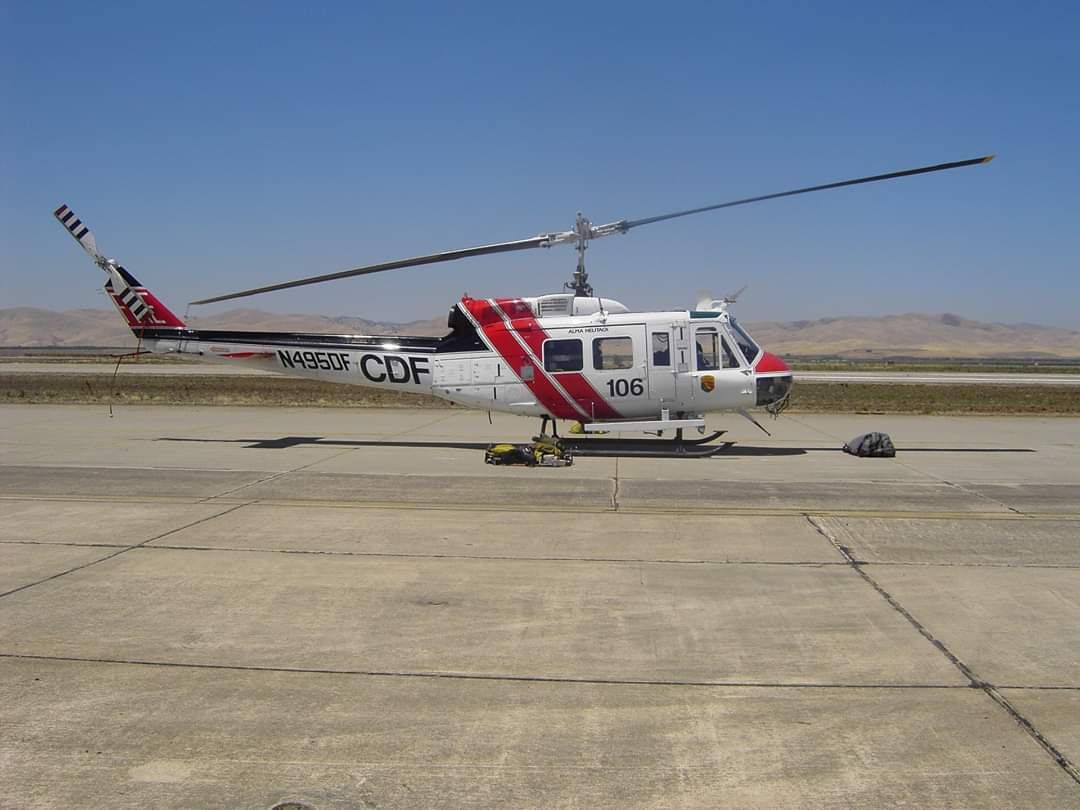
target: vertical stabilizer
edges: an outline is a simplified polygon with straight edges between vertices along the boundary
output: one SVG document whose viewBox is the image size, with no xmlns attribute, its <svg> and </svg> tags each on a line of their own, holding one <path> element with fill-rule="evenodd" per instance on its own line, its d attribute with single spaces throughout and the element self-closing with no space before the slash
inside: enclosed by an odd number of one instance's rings
<svg viewBox="0 0 1080 810">
<path fill-rule="evenodd" d="M 152 293 L 114 259 L 107 258 L 98 252 L 95 238 L 90 230 L 65 203 L 54 211 L 54 216 L 89 255 L 96 265 L 108 275 L 104 288 L 131 329 L 136 332 L 146 328 L 180 328 L 185 326 L 184 322 L 170 310 Z"/>
</svg>

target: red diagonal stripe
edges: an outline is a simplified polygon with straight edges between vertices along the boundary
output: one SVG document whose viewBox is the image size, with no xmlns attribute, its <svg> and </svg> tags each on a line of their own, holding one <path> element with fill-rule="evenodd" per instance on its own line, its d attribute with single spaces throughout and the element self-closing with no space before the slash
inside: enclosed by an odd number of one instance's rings
<svg viewBox="0 0 1080 810">
<path fill-rule="evenodd" d="M 499 312 L 486 301 L 477 299 L 461 299 L 470 314 L 481 327 L 489 343 L 502 357 L 517 376 L 522 379 L 522 369 L 526 366 L 533 367 L 533 380 L 521 379 L 547 411 L 557 418 L 570 419 L 579 419 L 580 415 L 548 379 L 542 367 L 538 366 L 525 352 L 511 333 L 507 331 L 506 326 Z"/>
<path fill-rule="evenodd" d="M 585 414 L 598 419 L 616 419 L 622 416 L 596 390 L 581 372 L 561 372 L 556 377 L 557 381 L 583 410 Z M 541 326 L 528 305 L 520 299 L 497 299 L 496 303 L 511 320 L 511 326 L 527 344 L 538 359 L 542 361 L 543 342 L 551 336 Z"/>
</svg>

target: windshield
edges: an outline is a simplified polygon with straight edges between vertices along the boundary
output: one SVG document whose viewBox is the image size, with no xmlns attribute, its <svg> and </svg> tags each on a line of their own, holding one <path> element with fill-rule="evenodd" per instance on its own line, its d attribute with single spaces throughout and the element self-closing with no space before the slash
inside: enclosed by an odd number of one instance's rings
<svg viewBox="0 0 1080 810">
<path fill-rule="evenodd" d="M 733 317 L 729 321 L 736 343 L 749 364 L 752 366 L 760 350 L 757 345 L 749 335 L 742 329 Z"/>
</svg>

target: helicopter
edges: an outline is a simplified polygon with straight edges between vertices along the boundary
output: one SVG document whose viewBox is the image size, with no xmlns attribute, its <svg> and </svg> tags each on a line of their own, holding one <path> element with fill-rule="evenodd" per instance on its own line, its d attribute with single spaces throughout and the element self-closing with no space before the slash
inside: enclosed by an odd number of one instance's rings
<svg viewBox="0 0 1080 810">
<path fill-rule="evenodd" d="M 561 292 L 520 298 L 476 298 L 465 295 L 449 309 L 446 335 L 439 337 L 206 330 L 191 328 L 116 260 L 100 254 L 93 234 L 65 203 L 53 214 L 107 276 L 104 289 L 139 341 L 139 352 L 167 354 L 219 363 L 238 364 L 297 377 L 435 396 L 464 407 L 541 418 L 540 437 L 546 437 L 550 422 L 553 439 L 580 454 L 706 457 L 731 444 L 711 445 L 724 431 L 704 435 L 706 413 L 737 412 L 765 431 L 749 410 L 757 407 L 777 416 L 789 401 L 794 377 L 787 363 L 758 344 L 729 311 L 740 294 L 699 300 L 693 309 L 670 311 L 633 311 L 616 300 L 595 295 L 585 267 L 585 253 L 592 241 L 676 218 L 785 197 L 984 164 L 994 157 L 990 155 L 727 201 L 634 220 L 622 219 L 597 226 L 579 212 L 572 228 L 521 239 L 418 256 L 267 285 L 189 302 L 201 305 L 358 276 L 487 255 L 567 245 L 577 248 L 577 268 Z M 673 439 L 595 438 L 609 432 L 674 433 Z M 558 436 L 558 420 L 572 421 L 576 438 Z M 696 429 L 704 438 L 685 440 L 686 429 Z"/>
</svg>

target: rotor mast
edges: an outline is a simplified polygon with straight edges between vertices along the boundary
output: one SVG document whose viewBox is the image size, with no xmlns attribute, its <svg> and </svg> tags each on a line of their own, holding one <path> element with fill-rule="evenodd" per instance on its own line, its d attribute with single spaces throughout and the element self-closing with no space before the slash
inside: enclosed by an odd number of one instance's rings
<svg viewBox="0 0 1080 810">
<path fill-rule="evenodd" d="M 576 249 L 578 257 L 576 269 L 570 281 L 564 283 L 564 288 L 573 290 L 575 295 L 579 297 L 592 297 L 594 293 L 593 289 L 588 282 L 588 275 L 585 268 L 585 252 L 588 246 L 588 241 L 591 235 L 592 227 L 590 220 L 579 211 L 576 216 L 574 231 L 577 238 Z"/>
</svg>

